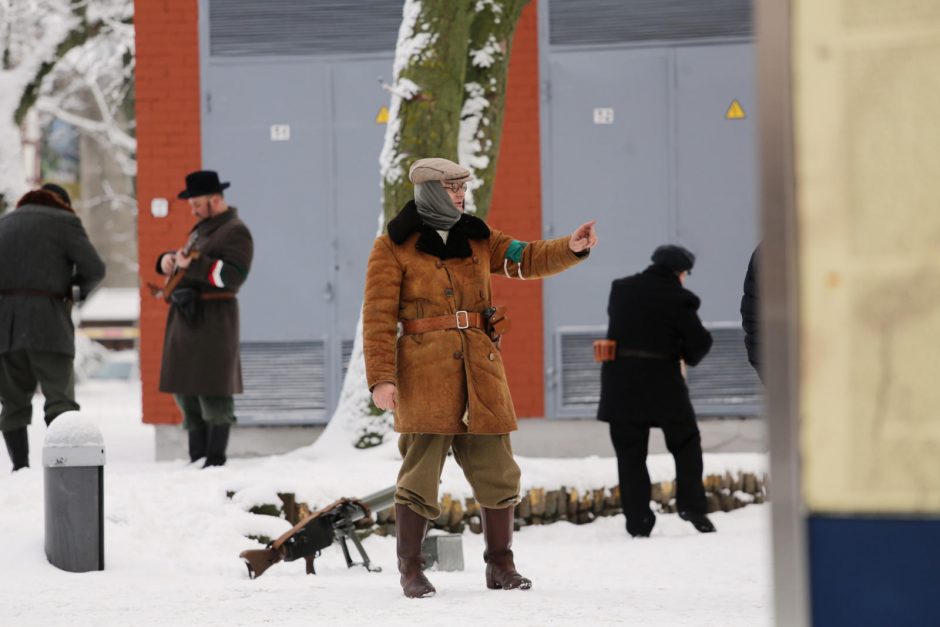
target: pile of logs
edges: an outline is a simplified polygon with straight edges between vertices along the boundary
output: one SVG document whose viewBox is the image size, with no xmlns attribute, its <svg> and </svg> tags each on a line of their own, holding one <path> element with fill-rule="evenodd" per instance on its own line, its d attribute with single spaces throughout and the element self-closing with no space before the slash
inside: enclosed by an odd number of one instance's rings
<svg viewBox="0 0 940 627">
<path fill-rule="evenodd" d="M 587 524 L 601 516 L 612 516 L 621 513 L 619 487 L 615 486 L 581 492 L 577 489 L 562 487 L 552 490 L 534 488 L 525 493 L 516 508 L 516 527 L 548 524 L 559 521 L 566 521 L 576 524 Z M 734 510 L 752 503 L 762 503 L 768 500 L 768 479 L 766 474 L 761 476 L 751 473 L 726 474 L 722 475 L 708 475 L 704 479 L 709 512 Z M 445 493 L 441 500 L 441 516 L 432 523 L 434 528 L 460 534 L 467 528 L 474 533 L 482 533 L 479 505 L 473 498 L 455 499 Z M 297 502 L 293 494 L 280 494 L 281 506 L 267 504 L 254 507 L 253 512 L 284 516 L 293 525 L 311 512 L 307 504 Z M 652 484 L 652 497 L 658 512 L 673 514 L 676 510 L 674 481 Z M 379 535 L 394 535 L 394 507 L 373 513 L 374 524 L 371 531 Z"/>
</svg>

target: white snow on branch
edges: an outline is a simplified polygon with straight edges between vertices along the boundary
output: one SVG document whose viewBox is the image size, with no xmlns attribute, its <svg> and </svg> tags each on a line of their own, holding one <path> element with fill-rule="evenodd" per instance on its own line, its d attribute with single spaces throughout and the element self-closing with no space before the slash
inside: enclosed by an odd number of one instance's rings
<svg viewBox="0 0 940 627">
<path fill-rule="evenodd" d="M 420 90 L 417 84 L 406 78 L 401 78 L 393 85 L 383 84 L 384 89 L 394 96 L 396 96 L 402 100 L 411 100 Z"/>
<path fill-rule="evenodd" d="M 105 146 L 127 175 L 136 173 L 135 157 L 136 142 L 132 136 L 133 120 L 123 120 L 122 109 L 132 85 L 134 65 L 134 29 L 131 23 L 134 7 L 133 0 L 0 0 L 0 52 L 6 53 L 9 68 L 0 70 L 0 193 L 13 200 L 25 190 L 33 173 L 28 171 L 23 161 L 23 132 L 12 119 L 27 86 L 34 80 L 42 64 L 52 62 L 54 67 L 39 86 L 36 110 L 62 119 Z M 58 46 L 72 30 L 80 26 L 79 12 L 83 9 L 88 24 L 95 25 L 95 33 L 82 44 L 70 50 L 60 59 L 55 58 Z"/>
<path fill-rule="evenodd" d="M 54 60 L 58 45 L 78 22 L 69 0 L 1 0 L 0 5 L 0 54 L 4 55 L 7 68 L 0 67 L 0 193 L 13 202 L 27 189 L 28 179 L 22 151 L 23 138 L 21 130 L 13 119 L 27 85 L 34 79 L 42 64 Z"/>
<path fill-rule="evenodd" d="M 126 176 L 136 175 L 136 139 L 131 135 L 134 121 L 126 119 L 125 103 L 133 83 L 135 35 L 132 24 L 124 22 L 133 16 L 133 4 L 128 0 L 95 0 L 93 11 L 89 9 L 89 18 L 100 24 L 96 35 L 66 53 L 45 81 L 37 109 L 71 125 L 103 147 L 105 152 L 113 158 Z"/>
</svg>

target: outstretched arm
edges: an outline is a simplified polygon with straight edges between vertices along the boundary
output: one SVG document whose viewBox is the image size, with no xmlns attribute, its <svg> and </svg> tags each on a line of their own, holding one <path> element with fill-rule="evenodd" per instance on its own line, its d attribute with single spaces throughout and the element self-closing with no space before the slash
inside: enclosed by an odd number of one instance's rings
<svg viewBox="0 0 940 627">
<path fill-rule="evenodd" d="M 561 272 L 575 265 L 588 255 L 591 249 L 598 241 L 593 221 L 582 225 L 569 236 L 550 240 L 539 240 L 531 242 L 516 240 L 499 231 L 493 230 L 490 237 L 491 257 L 491 273 L 501 273 L 510 278 L 527 279 L 547 277 Z"/>
</svg>

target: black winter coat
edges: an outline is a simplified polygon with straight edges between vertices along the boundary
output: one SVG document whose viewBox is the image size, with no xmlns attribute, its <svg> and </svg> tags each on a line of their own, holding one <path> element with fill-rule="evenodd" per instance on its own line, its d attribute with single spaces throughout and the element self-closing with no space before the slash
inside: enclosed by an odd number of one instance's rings
<svg viewBox="0 0 940 627">
<path fill-rule="evenodd" d="M 662 359 L 643 357 L 620 357 L 602 365 L 601 394 L 597 419 L 607 422 L 630 420 L 655 421 L 694 417 L 686 383 L 681 373 L 679 359 L 691 366 L 698 364 L 708 352 L 712 343 L 711 335 L 703 326 L 697 313 L 701 300 L 690 291 L 684 288 L 674 272 L 652 264 L 644 272 L 613 281 L 608 307 L 609 323 L 607 338 L 616 340 L 618 350 L 630 349 L 670 356 Z"/>
<path fill-rule="evenodd" d="M 175 305 L 169 308 L 163 351 L 160 381 L 160 391 L 188 395 L 227 396 L 243 392 L 239 342 L 240 332 L 238 303 L 236 299 L 199 301 L 199 311 L 194 321 L 185 320 Z M 247 226 L 238 218 L 236 209 L 232 206 L 228 211 L 197 223 L 191 231 L 199 233 L 193 249 L 199 251 L 201 257 L 191 263 L 177 289 L 192 289 L 199 293 L 228 292 L 236 293 L 247 278 L 253 256 L 253 241 Z M 157 260 L 157 271 L 160 272 L 161 255 Z"/>
<path fill-rule="evenodd" d="M 0 353 L 28 349 L 75 356 L 74 330 L 66 297 L 70 296 L 73 284 L 79 288 L 81 299 L 86 298 L 105 276 L 105 266 L 89 240 L 81 221 L 72 211 L 51 205 L 25 204 L 0 218 L 0 291 L 9 291 L 0 297 Z M 57 297 L 18 293 L 23 289 L 62 296 Z M 31 191 L 30 196 L 42 200 L 47 195 Z"/>
<path fill-rule="evenodd" d="M 754 251 L 750 259 L 743 286 L 743 294 L 740 307 L 740 311 L 742 318 L 742 326 L 745 332 L 745 344 L 749 361 L 760 377 L 761 375 L 759 347 L 759 313 L 758 268 L 759 246 Z"/>
</svg>

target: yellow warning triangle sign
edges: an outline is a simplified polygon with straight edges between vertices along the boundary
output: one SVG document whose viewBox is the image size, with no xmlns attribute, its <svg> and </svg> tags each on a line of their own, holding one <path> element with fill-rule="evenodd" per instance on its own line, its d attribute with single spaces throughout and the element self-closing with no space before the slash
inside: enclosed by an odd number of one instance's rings
<svg viewBox="0 0 940 627">
<path fill-rule="evenodd" d="M 731 120 L 738 119 L 746 119 L 746 114 L 743 108 L 738 100 L 734 99 L 727 110 L 724 118 Z"/>
<path fill-rule="evenodd" d="M 389 111 L 387 106 L 382 106 L 377 114 L 374 121 L 378 124 L 384 124 L 388 122 L 389 116 Z"/>
</svg>

